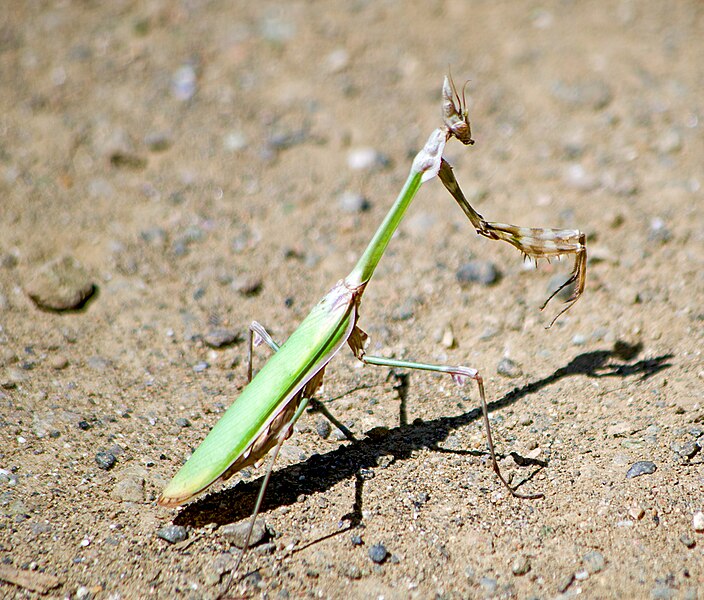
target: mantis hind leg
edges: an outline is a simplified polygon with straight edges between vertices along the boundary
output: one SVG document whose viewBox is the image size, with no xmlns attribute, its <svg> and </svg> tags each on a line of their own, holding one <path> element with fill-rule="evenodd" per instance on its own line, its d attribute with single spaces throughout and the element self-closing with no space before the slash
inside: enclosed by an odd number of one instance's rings
<svg viewBox="0 0 704 600">
<path fill-rule="evenodd" d="M 478 386 L 484 426 L 486 433 L 490 457 L 493 469 L 504 486 L 515 497 L 525 499 L 537 499 L 545 497 L 542 493 L 530 494 L 521 494 L 511 487 L 502 475 L 496 458 L 488 415 L 488 409 L 485 394 L 483 379 L 477 370 L 472 368 L 459 366 L 436 365 L 404 361 L 364 355 L 359 357 L 363 363 L 371 365 L 428 371 L 449 374 L 456 383 L 461 386 L 469 379 L 473 379 Z"/>
<path fill-rule="evenodd" d="M 219 597 L 222 598 L 227 592 L 231 585 L 245 555 L 248 550 L 252 532 L 261 507 L 274 465 L 283 444 L 290 434 L 293 427 L 302 414 L 309 402 L 309 398 L 303 398 L 298 406 L 294 415 L 284 427 L 279 432 L 279 438 L 275 447 L 268 467 L 260 488 L 252 515 L 250 520 L 242 550 Z M 260 325 L 254 321 L 253 324 Z"/>
</svg>

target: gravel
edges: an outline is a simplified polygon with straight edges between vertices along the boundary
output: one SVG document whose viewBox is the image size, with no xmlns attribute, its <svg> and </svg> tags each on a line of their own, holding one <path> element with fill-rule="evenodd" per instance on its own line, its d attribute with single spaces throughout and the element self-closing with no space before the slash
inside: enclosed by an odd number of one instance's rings
<svg viewBox="0 0 704 600">
<path fill-rule="evenodd" d="M 381 564 L 385 562 L 389 554 L 386 548 L 383 544 L 379 543 L 370 547 L 368 553 L 369 557 L 373 562 L 377 564 Z"/>
<path fill-rule="evenodd" d="M 501 278 L 501 274 L 497 266 L 492 261 L 476 259 L 466 263 L 459 268 L 456 273 L 456 278 L 460 285 L 464 287 L 476 283 L 486 286 L 490 286 L 499 282 Z"/>
<path fill-rule="evenodd" d="M 178 543 L 184 541 L 188 538 L 188 533 L 185 526 L 175 525 L 169 525 L 160 529 L 157 533 L 158 537 L 172 544 Z"/>
<path fill-rule="evenodd" d="M 99 468 L 107 471 L 113 468 L 117 460 L 114 454 L 105 451 L 96 453 L 95 458 L 95 462 L 98 464 Z"/>
<path fill-rule="evenodd" d="M 224 525 L 218 530 L 219 534 L 227 539 L 231 543 L 240 549 L 244 547 L 248 530 L 250 525 L 250 520 L 247 519 L 242 522 Z M 262 520 L 257 520 L 254 525 L 249 542 L 249 546 L 253 547 L 264 541 L 268 535 L 267 524 Z"/>
<path fill-rule="evenodd" d="M 657 469 L 655 463 L 651 461 L 638 461 L 631 466 L 626 474 L 626 478 L 633 478 L 645 475 L 653 474 Z"/>
</svg>

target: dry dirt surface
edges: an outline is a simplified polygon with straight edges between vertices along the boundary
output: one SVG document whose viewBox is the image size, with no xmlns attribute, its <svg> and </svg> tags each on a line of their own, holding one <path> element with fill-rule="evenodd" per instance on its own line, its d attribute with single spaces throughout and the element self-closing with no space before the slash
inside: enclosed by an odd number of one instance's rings
<svg viewBox="0 0 704 600">
<path fill-rule="evenodd" d="M 157 506 L 158 494 L 246 384 L 246 328 L 256 318 L 279 340 L 284 340 L 322 295 L 350 270 L 406 179 L 411 160 L 440 120 L 440 87 L 449 67 L 466 89 L 476 145 L 449 144 L 446 153 L 469 200 L 489 221 L 582 229 L 590 251 L 586 294 L 551 330 L 544 329 L 561 301 L 538 311 L 550 288 L 570 271 L 571 261 L 525 265 L 514 247 L 479 237 L 437 179 L 422 187 L 366 291 L 359 325 L 372 337 L 369 351 L 387 357 L 476 367 L 484 376 L 502 469 L 524 493 L 544 492 L 544 500 L 516 500 L 500 485 L 488 462 L 475 385 L 458 388 L 448 377 L 362 366 L 345 347 L 328 369 L 322 402 L 358 439 L 350 443 L 317 412 L 306 412 L 280 454 L 262 510 L 266 536 L 251 550 L 227 597 L 304 598 L 700 598 L 704 596 L 704 362 L 704 173 L 704 6 L 696 1 L 432 1 L 232 2 L 220 1 L 5 1 L 0 13 L 0 596 L 6 598 L 217 598 L 238 554 L 232 525 L 248 518 L 264 469 L 251 468 L 178 510 Z M 263 347 L 256 352 L 255 368 L 271 354 Z"/>
</svg>

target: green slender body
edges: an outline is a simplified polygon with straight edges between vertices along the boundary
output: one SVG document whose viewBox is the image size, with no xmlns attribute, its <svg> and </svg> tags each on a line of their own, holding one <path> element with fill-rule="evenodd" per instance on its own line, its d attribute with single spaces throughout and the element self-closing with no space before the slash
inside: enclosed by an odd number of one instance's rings
<svg viewBox="0 0 704 600">
<path fill-rule="evenodd" d="M 317 377 L 332 358 L 348 340 L 356 325 L 358 307 L 364 290 L 400 221 L 422 183 L 438 172 L 445 139 L 442 130 L 436 130 L 416 158 L 404 187 L 352 272 L 342 281 L 338 282 L 314 308 L 290 337 L 270 359 L 216 424 L 206 438 L 163 491 L 158 503 L 165 506 L 176 506 L 202 492 L 220 477 L 227 477 L 264 454 L 274 445 L 279 435 L 289 435 L 289 420 L 278 419 L 300 403 L 304 393 L 312 394 L 319 383 Z"/>
<path fill-rule="evenodd" d="M 272 420 L 321 367 L 329 361 L 345 342 L 353 324 L 353 308 L 338 284 L 317 304 L 296 330 L 244 389 L 241 394 L 216 424 L 203 442 L 165 489 L 159 501 L 161 505 L 171 506 L 179 504 L 202 491 L 221 476 L 252 444 Z"/>
</svg>

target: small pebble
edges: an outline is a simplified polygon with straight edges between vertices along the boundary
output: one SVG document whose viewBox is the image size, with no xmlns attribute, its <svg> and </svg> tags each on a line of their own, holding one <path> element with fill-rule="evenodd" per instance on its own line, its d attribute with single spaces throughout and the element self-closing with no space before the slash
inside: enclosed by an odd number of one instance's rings
<svg viewBox="0 0 704 600">
<path fill-rule="evenodd" d="M 178 68 L 172 77 L 171 86 L 171 94 L 178 100 L 184 102 L 189 100 L 195 95 L 197 87 L 197 75 L 194 66 L 190 64 L 186 64 Z"/>
<path fill-rule="evenodd" d="M 383 154 L 372 148 L 366 147 L 351 150 L 348 154 L 347 161 L 348 167 L 352 170 L 363 170 L 378 169 L 387 167 L 390 163 L 389 159 Z"/>
<path fill-rule="evenodd" d="M 589 574 L 594 574 L 599 572 L 603 570 L 606 564 L 604 556 L 600 552 L 596 551 L 591 551 L 582 556 L 582 561 L 585 568 Z"/>
<path fill-rule="evenodd" d="M 9 505 L 8 514 L 18 516 L 22 516 L 26 517 L 29 510 L 27 506 L 20 500 L 16 500 Z"/>
<path fill-rule="evenodd" d="M 257 276 L 242 276 L 234 278 L 231 284 L 232 289 L 244 296 L 253 296 L 258 294 L 261 290 L 263 286 L 263 280 Z"/>
<path fill-rule="evenodd" d="M 576 346 L 581 346 L 585 345 L 586 341 L 586 337 L 581 334 L 577 334 L 573 336 L 572 340 L 572 344 Z"/>
<path fill-rule="evenodd" d="M 482 341 L 486 341 L 490 340 L 498 335 L 499 331 L 498 327 L 489 326 L 484 329 L 480 335 L 479 339 Z"/>
<path fill-rule="evenodd" d="M 595 176 L 588 172 L 581 164 L 576 163 L 568 166 L 563 175 L 563 181 L 568 185 L 580 191 L 589 191 L 594 189 L 598 186 L 598 182 Z"/>
<path fill-rule="evenodd" d="M 428 502 L 430 498 L 430 494 L 426 492 L 421 492 L 419 493 L 418 493 L 414 502 L 415 507 L 416 506 L 420 506 Z"/>
<path fill-rule="evenodd" d="M 394 462 L 395 458 L 393 455 L 384 455 L 377 457 L 376 462 L 378 466 L 382 468 L 386 468 Z"/>
<path fill-rule="evenodd" d="M 25 287 L 25 293 L 41 308 L 53 311 L 62 311 L 78 309 L 92 296 L 96 288 L 91 278 L 79 262 L 71 256 L 66 256 L 46 263 L 38 269 Z"/>
<path fill-rule="evenodd" d="M 246 149 L 249 143 L 246 135 L 240 131 L 231 131 L 224 136 L 223 141 L 223 147 L 226 151 L 233 152 L 239 152 Z"/>
<path fill-rule="evenodd" d="M 16 354 L 10 348 L 4 347 L 0 347 L 0 367 L 8 366 L 14 363 L 18 362 L 18 358 Z"/>
<path fill-rule="evenodd" d="M 369 557 L 374 563 L 381 564 L 386 560 L 388 556 L 388 552 L 386 548 L 383 544 L 376 544 L 371 546 L 368 552 Z"/>
<path fill-rule="evenodd" d="M 348 50 L 342 47 L 341 47 L 334 50 L 327 55 L 325 59 L 325 68 L 327 72 L 331 74 L 338 73 L 345 69 L 349 65 L 350 56 Z"/>
<path fill-rule="evenodd" d="M 61 355 L 56 355 L 49 360 L 49 364 L 52 369 L 57 370 L 63 370 L 68 366 L 69 362 L 65 356 Z"/>
<path fill-rule="evenodd" d="M 694 548 L 696 545 L 696 543 L 688 534 L 684 533 L 679 538 L 680 542 L 686 547 L 690 549 Z"/>
<path fill-rule="evenodd" d="M 606 430 L 606 435 L 610 437 L 626 437 L 630 433 L 637 429 L 629 422 L 624 421 L 609 426 Z"/>
<path fill-rule="evenodd" d="M 44 438 L 48 436 L 54 438 L 60 435 L 55 427 L 55 415 L 52 413 L 35 413 L 33 417 L 32 430 L 35 435 L 39 438 Z M 55 431 L 56 433 L 52 435 Z"/>
<path fill-rule="evenodd" d="M 294 129 L 284 126 L 275 126 L 267 137 L 266 146 L 263 150 L 260 155 L 265 160 L 271 160 L 274 156 L 276 152 L 301 144 L 305 143 L 309 138 L 310 133 L 307 127 Z"/>
<path fill-rule="evenodd" d="M 112 453 L 108 452 L 98 452 L 95 456 L 95 462 L 98 464 L 99 468 L 107 471 L 114 467 L 116 463 L 116 457 Z"/>
<path fill-rule="evenodd" d="M 306 460 L 307 456 L 304 450 L 296 445 L 290 444 L 286 444 L 281 447 L 280 453 L 280 457 L 284 460 L 288 460 L 297 462 L 301 462 Z"/>
<path fill-rule="evenodd" d="M 317 434 L 323 439 L 327 439 L 331 432 L 332 428 L 330 422 L 326 419 L 321 419 L 316 422 L 315 427 Z"/>
<path fill-rule="evenodd" d="M 169 525 L 160 529 L 157 533 L 158 537 L 165 540 L 170 543 L 173 544 L 181 542 L 187 539 L 188 533 L 185 526 L 175 525 Z"/>
<path fill-rule="evenodd" d="M 493 596 L 496 591 L 498 587 L 498 581 L 494 578 L 484 576 L 479 579 L 479 584 L 482 589 L 487 596 Z"/>
<path fill-rule="evenodd" d="M 362 480 L 370 480 L 374 478 L 375 476 L 375 472 L 371 469 L 365 468 L 361 468 L 357 471 L 359 475 Z"/>
<path fill-rule="evenodd" d="M 191 425 L 190 421 L 186 418 L 183 417 L 176 419 L 175 424 L 176 422 L 176 425 L 182 428 L 186 428 L 191 426 Z"/>
<path fill-rule="evenodd" d="M 349 565 L 340 569 L 344 575 L 350 579 L 355 580 L 361 579 L 362 575 L 361 569 L 356 565 Z"/>
<path fill-rule="evenodd" d="M 239 336 L 237 332 L 221 328 L 209 330 L 203 338 L 204 343 L 211 348 L 222 348 L 231 345 L 237 341 L 239 341 Z"/>
<path fill-rule="evenodd" d="M 360 213 L 369 210 L 370 204 L 366 198 L 360 194 L 349 191 L 344 191 L 338 198 L 338 203 L 342 211 L 349 213 Z"/>
<path fill-rule="evenodd" d="M 442 334 L 441 342 L 442 346 L 448 349 L 452 349 L 456 346 L 456 342 L 453 330 L 451 326 L 447 326 Z"/>
<path fill-rule="evenodd" d="M 193 366 L 193 371 L 197 373 L 200 373 L 206 371 L 210 366 L 208 362 L 204 361 L 199 362 Z"/>
<path fill-rule="evenodd" d="M 679 152 L 682 148 L 682 138 L 679 132 L 674 129 L 670 129 L 663 134 L 657 137 L 655 146 L 658 151 L 664 154 L 670 154 Z"/>
<path fill-rule="evenodd" d="M 529 572 L 531 568 L 531 564 L 529 558 L 526 556 L 519 556 L 513 561 L 512 568 L 513 575 L 520 576 L 524 575 Z"/>
<path fill-rule="evenodd" d="M 651 221 L 648 233 L 648 240 L 654 242 L 661 244 L 665 244 L 672 238 L 672 234 L 662 219 L 658 218 L 655 218 Z"/>
<path fill-rule="evenodd" d="M 104 371 L 108 368 L 110 364 L 108 360 L 103 357 L 95 355 L 88 358 L 86 362 L 89 367 L 94 370 L 100 372 Z"/>
<path fill-rule="evenodd" d="M 249 519 L 238 523 L 228 524 L 223 526 L 218 530 L 219 534 L 227 538 L 227 540 L 240 549 L 244 547 L 245 542 L 250 523 Z M 257 520 L 254 525 L 249 542 L 249 546 L 253 547 L 264 541 L 268 534 L 266 522 L 262 520 Z"/>
<path fill-rule="evenodd" d="M 8 253 L 1 256 L 0 259 L 0 266 L 7 269 L 11 269 L 16 267 L 19 261 L 17 256 L 12 253 Z"/>
<path fill-rule="evenodd" d="M 700 449 L 701 449 L 697 442 L 693 440 L 689 440 L 683 443 L 671 443 L 671 449 L 675 451 L 682 459 L 690 460 L 699 453 Z"/>
<path fill-rule="evenodd" d="M 647 475 L 651 474 L 655 472 L 657 468 L 655 464 L 651 461 L 638 461 L 631 466 L 626 474 L 626 478 L 634 478 L 643 475 Z"/>
<path fill-rule="evenodd" d="M 145 135 L 144 142 L 151 152 L 162 152 L 166 150 L 171 146 L 172 142 L 170 135 L 164 132 L 150 132 Z"/>
<path fill-rule="evenodd" d="M 38 535 L 52 531 L 52 524 L 45 522 L 41 523 L 36 523 L 32 524 L 31 528 L 33 534 Z"/>
<path fill-rule="evenodd" d="M 295 37 L 297 33 L 296 26 L 292 20 L 277 15 L 275 16 L 266 16 L 259 21 L 259 30 L 263 38 L 274 45 L 281 46 L 286 42 Z"/>
<path fill-rule="evenodd" d="M 663 584 L 658 584 L 652 588 L 650 592 L 650 596 L 651 600 L 671 600 L 679 596 L 678 590 L 673 587 Z"/>
<path fill-rule="evenodd" d="M 456 273 L 456 278 L 462 287 L 474 283 L 479 283 L 486 286 L 492 285 L 498 282 L 501 277 L 501 273 L 492 261 L 475 259 L 470 261 L 462 266 Z"/>
<path fill-rule="evenodd" d="M 113 498 L 122 502 L 127 502 L 140 503 L 144 501 L 144 478 L 134 475 L 130 475 L 125 478 L 118 481 L 113 488 L 112 495 Z"/>
<path fill-rule="evenodd" d="M 631 507 L 628 512 L 629 516 L 635 520 L 640 520 L 644 517 L 645 513 L 644 509 L 640 507 Z"/>
<path fill-rule="evenodd" d="M 412 299 L 407 299 L 399 306 L 394 310 L 391 316 L 393 320 L 398 321 L 403 321 L 410 320 L 414 315 L 414 309 L 416 302 Z"/>
<path fill-rule="evenodd" d="M 348 439 L 344 431 L 343 431 L 337 427 L 335 427 L 332 431 L 332 432 L 329 439 L 334 442 L 344 441 Z"/>
<path fill-rule="evenodd" d="M 510 378 L 516 378 L 521 376 L 523 372 L 519 364 L 507 357 L 503 357 L 499 362 L 497 366 L 497 374 Z"/>
<path fill-rule="evenodd" d="M 700 533 L 704 532 L 704 512 L 698 510 L 693 516 L 692 525 L 693 523 L 693 528 L 696 532 Z"/>
</svg>

